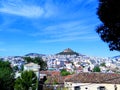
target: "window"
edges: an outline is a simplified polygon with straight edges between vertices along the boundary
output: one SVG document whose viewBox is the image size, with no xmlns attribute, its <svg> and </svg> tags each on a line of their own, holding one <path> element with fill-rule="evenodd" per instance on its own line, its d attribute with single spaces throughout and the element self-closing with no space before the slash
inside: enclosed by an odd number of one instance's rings
<svg viewBox="0 0 120 90">
<path fill-rule="evenodd" d="M 105 87 L 104 86 L 100 86 L 99 88 L 98 86 L 98 90 L 105 90 Z"/>
<path fill-rule="evenodd" d="M 80 90 L 80 86 L 76 86 L 75 85 L 74 90 Z"/>
<path fill-rule="evenodd" d="M 114 85 L 115 90 L 117 90 L 117 85 Z"/>
</svg>

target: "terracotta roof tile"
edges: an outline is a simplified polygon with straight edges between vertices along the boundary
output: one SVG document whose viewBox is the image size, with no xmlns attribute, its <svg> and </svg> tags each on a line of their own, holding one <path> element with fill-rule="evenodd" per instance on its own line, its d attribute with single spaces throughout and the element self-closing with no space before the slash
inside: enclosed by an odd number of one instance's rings
<svg viewBox="0 0 120 90">
<path fill-rule="evenodd" d="M 47 79 L 49 79 L 49 82 L 47 82 L 52 84 L 55 80 L 56 81 L 59 83 L 64 83 L 65 80 L 70 78 L 74 76 L 73 75 L 63 76 L 61 76 L 59 71 L 40 71 L 41 74 L 47 74 Z"/>
<path fill-rule="evenodd" d="M 66 80 L 66 82 L 70 82 L 81 83 L 113 83 L 120 84 L 120 74 L 110 73 L 80 73 L 76 75 L 75 75 L 71 78 Z"/>
</svg>

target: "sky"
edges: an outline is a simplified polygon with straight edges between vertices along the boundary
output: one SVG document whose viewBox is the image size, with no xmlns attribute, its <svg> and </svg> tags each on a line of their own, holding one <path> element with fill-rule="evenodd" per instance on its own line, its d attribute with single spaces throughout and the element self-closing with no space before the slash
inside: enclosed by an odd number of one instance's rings
<svg viewBox="0 0 120 90">
<path fill-rule="evenodd" d="M 24 55 L 28 53 L 52 54 L 55 54 L 62 51 L 67 48 L 71 48 L 73 50 L 82 54 L 90 56 L 105 57 L 110 57 L 114 56 L 119 55 L 119 52 L 115 51 L 110 51 L 108 45 L 102 41 L 96 32 L 96 27 L 101 23 L 96 14 L 98 5 L 98 1 L 96 0 L 0 0 L 0 56 L 20 56 Z"/>
</svg>

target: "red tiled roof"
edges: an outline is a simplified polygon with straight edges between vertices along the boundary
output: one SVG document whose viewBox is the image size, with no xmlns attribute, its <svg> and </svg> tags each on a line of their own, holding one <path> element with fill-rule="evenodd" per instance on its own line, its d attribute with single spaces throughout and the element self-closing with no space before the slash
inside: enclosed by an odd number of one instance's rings
<svg viewBox="0 0 120 90">
<path fill-rule="evenodd" d="M 46 74 L 47 76 L 51 76 L 60 75 L 60 72 L 58 71 L 40 71 L 40 74 Z"/>
<path fill-rule="evenodd" d="M 64 83 L 65 80 L 70 78 L 74 76 L 73 75 L 61 76 L 59 71 L 40 71 L 40 74 L 46 74 L 47 75 L 47 79 L 49 79 L 49 82 L 47 83 L 54 83 L 52 82 L 57 81 L 59 83 Z"/>
<path fill-rule="evenodd" d="M 112 73 L 80 73 L 76 75 L 75 75 L 71 78 L 66 80 L 66 82 L 82 83 L 109 83 L 120 84 L 120 74 Z"/>
</svg>

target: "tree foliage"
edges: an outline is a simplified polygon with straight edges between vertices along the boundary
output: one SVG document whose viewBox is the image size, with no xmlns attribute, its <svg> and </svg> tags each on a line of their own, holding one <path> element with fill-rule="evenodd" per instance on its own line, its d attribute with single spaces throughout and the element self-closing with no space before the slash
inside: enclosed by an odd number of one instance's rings
<svg viewBox="0 0 120 90">
<path fill-rule="evenodd" d="M 11 67 L 9 62 L 0 61 L 0 90 L 13 90 L 14 84 L 14 73 Z"/>
<path fill-rule="evenodd" d="M 14 85 L 15 90 L 36 90 L 38 83 L 36 74 L 32 71 L 24 71 L 23 73 L 22 71 L 21 77 L 18 77 L 15 82 L 15 87 Z"/>
<path fill-rule="evenodd" d="M 15 72 L 19 70 L 18 66 L 14 66 L 13 69 L 14 73 Z"/>
<path fill-rule="evenodd" d="M 95 66 L 93 69 L 93 72 L 100 72 L 101 71 L 99 66 Z"/>
<path fill-rule="evenodd" d="M 69 73 L 66 69 L 62 69 L 60 73 L 61 73 L 62 76 L 65 76 L 70 75 L 70 71 Z"/>
<path fill-rule="evenodd" d="M 99 6 L 97 12 L 97 14 L 102 23 L 102 24 L 98 26 L 97 30 L 96 30 L 99 35 L 104 42 L 108 43 L 110 50 L 115 50 L 120 51 L 120 0 L 99 0 Z"/>
<path fill-rule="evenodd" d="M 56 55 L 78 55 L 76 56 L 80 55 L 76 52 L 61 52 Z"/>
<path fill-rule="evenodd" d="M 26 63 L 32 62 L 37 64 L 40 65 L 40 70 L 46 70 L 47 66 L 47 63 L 44 61 L 43 60 L 41 57 L 37 57 L 33 58 L 29 57 L 24 57 L 24 59 L 28 62 Z"/>
<path fill-rule="evenodd" d="M 101 66 L 106 67 L 106 63 L 104 62 L 100 64 Z"/>
</svg>

